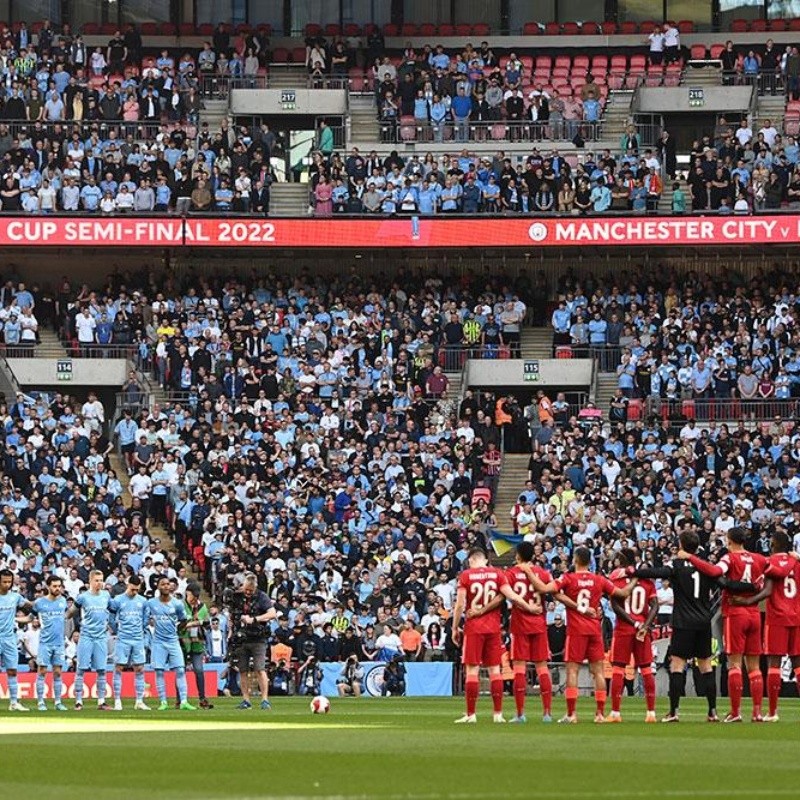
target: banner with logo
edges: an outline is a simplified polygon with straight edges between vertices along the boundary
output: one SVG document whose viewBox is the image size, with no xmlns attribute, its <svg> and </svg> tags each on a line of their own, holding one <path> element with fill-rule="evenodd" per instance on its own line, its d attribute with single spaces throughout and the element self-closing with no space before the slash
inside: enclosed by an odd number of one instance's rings
<svg viewBox="0 0 800 800">
<path fill-rule="evenodd" d="M 18 672 L 19 697 L 21 701 L 34 701 L 36 697 L 36 672 Z M 84 677 L 84 699 L 97 699 L 97 672 L 85 672 Z M 135 699 L 134 674 L 131 670 L 122 673 L 122 699 Z M 206 695 L 214 698 L 217 694 L 218 670 L 213 666 L 205 671 Z M 75 697 L 74 686 L 76 676 L 75 672 L 62 672 L 63 697 L 71 700 Z M 152 671 L 145 671 L 145 698 L 157 698 L 155 675 Z M 165 675 L 168 698 L 176 698 L 174 672 L 168 671 Z M 6 673 L 0 673 L 0 701 L 9 699 Z M 198 696 L 195 677 L 191 671 L 187 671 L 188 692 L 190 697 Z M 46 680 L 45 698 L 49 701 L 53 700 L 52 674 L 48 673 Z M 111 697 L 112 672 L 108 670 L 107 675 L 107 697 Z"/>
<path fill-rule="evenodd" d="M 399 217 L 273 219 L 198 217 L 42 217 L 0 217 L 0 247 L 27 246 L 152 247 L 355 248 L 422 248 L 595 246 L 660 247 L 672 245 L 695 246 L 745 246 L 751 244 L 800 244 L 800 214 L 778 215 L 698 217 L 624 216 L 615 217 L 597 216 L 537 218 L 525 217 Z"/>
<path fill-rule="evenodd" d="M 406 696 L 452 696 L 453 664 L 449 662 L 411 663 L 404 663 L 406 670 Z M 363 692 L 364 696 L 380 697 L 382 693 L 385 662 L 362 662 L 360 666 L 364 669 Z M 323 674 L 320 691 L 324 696 L 333 697 L 338 695 L 336 680 L 340 677 L 344 664 L 341 662 L 320 664 Z"/>
</svg>

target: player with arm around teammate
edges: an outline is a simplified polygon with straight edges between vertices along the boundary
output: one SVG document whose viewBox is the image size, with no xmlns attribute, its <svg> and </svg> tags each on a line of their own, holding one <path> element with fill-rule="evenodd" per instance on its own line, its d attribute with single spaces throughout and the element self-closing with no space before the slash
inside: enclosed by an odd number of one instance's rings
<svg viewBox="0 0 800 800">
<path fill-rule="evenodd" d="M 623 588 L 616 587 L 612 582 L 603 576 L 590 572 L 591 550 L 582 546 L 575 549 L 573 556 L 575 571 L 565 573 L 555 580 L 544 585 L 527 566 L 521 565 L 539 594 L 551 594 L 560 592 L 575 603 L 575 609 L 567 607 L 568 630 L 565 651 L 567 679 L 565 694 L 567 705 L 567 713 L 559 722 L 569 724 L 577 723 L 576 709 L 578 694 L 578 676 L 581 663 L 588 661 L 595 685 L 596 714 L 594 719 L 595 723 L 604 723 L 606 696 L 605 679 L 603 666 L 605 653 L 600 615 L 596 613 L 603 595 L 624 599 L 630 595 L 637 582 L 634 578 Z M 595 615 L 588 614 L 590 608 L 595 610 Z"/>
<path fill-rule="evenodd" d="M 473 724 L 477 721 L 476 712 L 480 666 L 486 666 L 489 672 L 493 711 L 493 722 L 505 723 L 502 713 L 503 691 L 503 681 L 500 668 L 502 655 L 501 634 L 501 613 L 498 604 L 491 611 L 472 618 L 468 616 L 465 622 L 463 636 L 462 662 L 466 668 L 465 688 L 466 714 L 456 721 L 457 724 Z M 485 552 L 480 548 L 475 547 L 470 550 L 468 556 L 468 566 L 459 576 L 456 601 L 453 612 L 452 639 L 456 646 L 461 646 L 462 636 L 460 626 L 463 616 L 471 609 L 480 609 L 492 603 L 499 594 L 532 613 L 536 612 L 536 606 L 526 601 L 511 588 L 503 570 L 490 565 Z"/>
<path fill-rule="evenodd" d="M 45 699 L 45 680 L 48 670 L 53 672 L 53 692 L 56 711 L 67 711 L 62 701 L 62 671 L 65 660 L 65 623 L 67 608 L 67 601 L 63 594 L 63 581 L 58 575 L 51 574 L 46 580 L 47 594 L 33 602 L 32 613 L 39 617 L 41 625 L 37 665 L 38 671 L 36 683 L 37 707 L 39 711 L 47 711 Z"/>
<path fill-rule="evenodd" d="M 724 719 L 725 723 L 742 723 L 741 704 L 743 689 L 743 663 L 748 670 L 752 703 L 752 722 L 762 722 L 763 678 L 760 668 L 760 658 L 762 650 L 760 611 L 757 606 L 743 606 L 734 604 L 735 591 L 729 587 L 723 589 L 721 607 L 723 622 L 723 640 L 728 660 L 728 689 L 730 701 L 730 711 Z M 724 577 L 730 581 L 752 583 L 760 590 L 767 561 L 764 556 L 746 551 L 744 545 L 748 533 L 741 527 L 732 527 L 726 533 L 727 553 L 722 556 L 717 564 L 712 564 L 689 552 L 679 551 L 678 558 L 685 558 L 699 571 L 711 578 Z"/>
<path fill-rule="evenodd" d="M 655 723 L 656 684 L 653 669 L 652 641 L 650 631 L 658 612 L 658 602 L 654 583 L 650 580 L 641 579 L 623 603 L 613 597 L 611 603 L 616 616 L 616 622 L 611 649 L 612 678 L 611 683 L 611 697 L 612 711 L 605 721 L 613 723 L 622 722 L 621 707 L 626 667 L 633 661 L 635 667 L 639 669 L 642 676 L 647 711 L 645 723 Z M 635 552 L 629 548 L 623 548 L 615 556 L 615 569 L 608 578 L 616 587 L 624 588 L 629 580 L 629 570 L 635 566 Z"/>
<path fill-rule="evenodd" d="M 23 596 L 13 589 L 14 575 L 11 570 L 3 569 L 0 573 L 0 668 L 6 672 L 9 695 L 9 711 L 24 712 L 29 710 L 19 702 L 17 673 L 18 663 L 17 622 L 19 613 L 29 610 L 31 605 Z"/>
<path fill-rule="evenodd" d="M 141 711 L 150 711 L 149 707 L 144 702 L 145 680 L 144 669 L 146 661 L 145 650 L 145 637 L 147 600 L 139 593 L 142 583 L 140 576 L 132 575 L 127 580 L 125 592 L 111 599 L 108 610 L 116 615 L 117 635 L 114 653 L 114 672 L 112 684 L 114 701 L 114 710 L 119 712 L 123 709 L 121 697 L 122 681 L 122 672 L 126 666 L 132 665 L 134 670 L 135 700 L 134 709 Z"/>
</svg>

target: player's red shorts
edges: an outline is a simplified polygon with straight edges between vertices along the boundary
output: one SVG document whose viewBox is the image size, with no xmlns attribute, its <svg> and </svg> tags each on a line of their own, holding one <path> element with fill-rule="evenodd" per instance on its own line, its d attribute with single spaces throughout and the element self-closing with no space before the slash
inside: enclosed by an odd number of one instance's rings
<svg viewBox="0 0 800 800">
<path fill-rule="evenodd" d="M 501 666 L 503 648 L 499 633 L 465 633 L 462 650 L 462 664 L 472 666 L 481 665 L 485 667 Z"/>
<path fill-rule="evenodd" d="M 546 633 L 538 633 L 536 634 L 511 634 L 511 641 L 510 656 L 512 661 L 541 662 L 546 662 L 550 660 L 550 655 L 548 641 Z"/>
<path fill-rule="evenodd" d="M 768 620 L 764 626 L 764 652 L 766 655 L 777 656 L 789 655 L 790 656 L 800 656 L 800 628 L 777 625 L 771 625 Z"/>
<path fill-rule="evenodd" d="M 726 654 L 760 655 L 762 651 L 760 614 L 752 614 L 745 616 L 726 617 L 724 623 L 724 642 Z"/>
<path fill-rule="evenodd" d="M 643 642 L 636 638 L 635 631 L 616 628 L 614 632 L 611 649 L 611 664 L 617 664 L 628 665 L 633 655 L 635 667 L 646 667 L 651 665 L 653 661 L 651 636 L 648 632 Z"/>
<path fill-rule="evenodd" d="M 568 633 L 566 638 L 565 653 L 565 662 L 581 663 L 585 660 L 591 662 L 600 662 L 604 660 L 605 653 L 602 634 L 576 634 Z"/>
</svg>

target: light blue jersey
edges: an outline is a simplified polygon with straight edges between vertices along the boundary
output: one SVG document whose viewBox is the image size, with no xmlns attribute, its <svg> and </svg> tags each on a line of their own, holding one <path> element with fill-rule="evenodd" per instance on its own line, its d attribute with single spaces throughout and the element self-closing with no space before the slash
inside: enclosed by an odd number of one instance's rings
<svg viewBox="0 0 800 800">
<path fill-rule="evenodd" d="M 67 606 L 67 600 L 63 596 L 54 600 L 44 597 L 37 599 L 33 605 L 33 612 L 39 617 L 41 624 L 38 655 L 37 660 L 38 665 L 49 669 L 55 666 L 61 667 L 64 663 L 65 627 L 65 617 Z"/>
<path fill-rule="evenodd" d="M 16 591 L 10 591 L 4 595 L 0 595 L 0 668 L 6 671 L 18 669 L 18 654 L 15 617 L 18 609 L 22 608 L 27 601 Z"/>
<path fill-rule="evenodd" d="M 153 642 L 174 643 L 179 643 L 178 627 L 180 622 L 188 620 L 183 602 L 174 598 L 170 599 L 167 603 L 163 603 L 157 596 L 147 601 L 147 617 L 153 619 L 155 623 Z"/>
<path fill-rule="evenodd" d="M 144 664 L 146 660 L 145 655 L 145 628 L 148 620 L 147 605 L 147 600 L 139 594 L 131 597 L 124 593 L 111 599 L 108 609 L 116 615 L 117 637 L 114 654 L 114 663 L 119 665 L 138 664 Z"/>
<path fill-rule="evenodd" d="M 106 590 L 101 590 L 97 595 L 93 594 L 89 591 L 82 592 L 77 596 L 75 603 L 81 610 L 81 640 L 85 637 L 96 641 L 98 640 L 107 640 L 110 596 Z"/>
</svg>

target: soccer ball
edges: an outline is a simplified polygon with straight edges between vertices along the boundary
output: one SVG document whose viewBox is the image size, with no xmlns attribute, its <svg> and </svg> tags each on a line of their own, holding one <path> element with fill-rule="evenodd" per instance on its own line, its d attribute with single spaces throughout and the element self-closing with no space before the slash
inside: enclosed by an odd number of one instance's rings
<svg viewBox="0 0 800 800">
<path fill-rule="evenodd" d="M 330 709 L 330 701 L 324 696 L 320 695 L 315 697 L 314 697 L 310 704 L 310 709 L 313 714 L 327 714 Z"/>
</svg>

